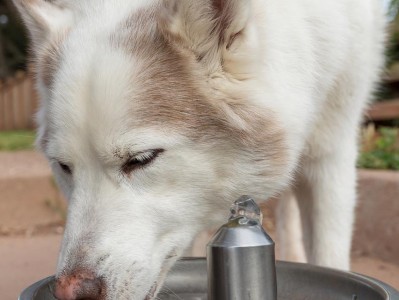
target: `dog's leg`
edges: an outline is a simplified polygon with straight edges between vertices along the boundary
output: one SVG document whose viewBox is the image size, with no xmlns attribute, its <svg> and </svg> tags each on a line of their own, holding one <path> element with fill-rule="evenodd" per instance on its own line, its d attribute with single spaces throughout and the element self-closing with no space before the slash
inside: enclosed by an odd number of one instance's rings
<svg viewBox="0 0 399 300">
<path fill-rule="evenodd" d="M 336 148 L 328 154 L 315 159 L 305 159 L 296 186 L 296 193 L 301 213 L 305 249 L 309 263 L 349 270 L 352 229 L 354 218 L 356 175 L 355 165 L 356 153 L 356 139 L 354 135 L 352 140 L 347 138 L 347 142 L 337 143 Z"/>
<path fill-rule="evenodd" d="M 276 212 L 276 224 L 279 253 L 280 259 L 288 261 L 302 262 L 306 262 L 306 258 L 302 241 L 302 237 L 300 215 L 297 202 L 294 193 L 289 189 L 280 196 L 278 200 Z"/>
</svg>

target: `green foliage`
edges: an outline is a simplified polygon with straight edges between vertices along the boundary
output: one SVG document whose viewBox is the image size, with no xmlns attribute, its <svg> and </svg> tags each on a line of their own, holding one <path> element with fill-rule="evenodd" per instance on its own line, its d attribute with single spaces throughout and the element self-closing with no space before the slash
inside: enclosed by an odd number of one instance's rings
<svg viewBox="0 0 399 300">
<path fill-rule="evenodd" d="M 22 131 L 10 131 L 0 132 L 0 151 L 9 151 L 26 150 L 33 149 L 34 147 L 35 133 L 32 131 L 24 131 L 20 130 Z"/>
<path fill-rule="evenodd" d="M 9 76 L 19 69 L 25 69 L 27 60 L 26 57 L 28 40 L 27 40 L 25 30 L 13 4 L 11 0 L 0 0 L 0 78 Z"/>
<path fill-rule="evenodd" d="M 364 168 L 379 169 L 386 169 L 399 170 L 399 128 L 394 128 L 384 127 L 377 130 L 377 137 L 371 141 L 364 141 L 364 143 L 369 143 L 369 147 L 360 154 L 358 162 L 358 167 Z"/>
</svg>

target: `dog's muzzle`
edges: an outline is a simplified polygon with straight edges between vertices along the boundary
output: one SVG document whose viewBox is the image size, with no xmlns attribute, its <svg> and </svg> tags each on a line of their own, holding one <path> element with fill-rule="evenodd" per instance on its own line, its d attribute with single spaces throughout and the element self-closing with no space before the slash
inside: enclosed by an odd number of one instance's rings
<svg viewBox="0 0 399 300">
<path fill-rule="evenodd" d="M 101 299 L 104 294 L 105 286 L 103 280 L 94 276 L 94 274 L 88 271 L 78 271 L 71 275 L 64 275 L 59 277 L 56 282 L 53 295 L 56 299 L 61 300 L 96 300 Z"/>
</svg>

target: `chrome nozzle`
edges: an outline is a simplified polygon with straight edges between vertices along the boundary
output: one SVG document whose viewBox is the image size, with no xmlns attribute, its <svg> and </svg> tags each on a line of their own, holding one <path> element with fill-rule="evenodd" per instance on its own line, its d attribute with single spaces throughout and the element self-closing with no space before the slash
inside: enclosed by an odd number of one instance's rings
<svg viewBox="0 0 399 300">
<path fill-rule="evenodd" d="M 277 295 L 276 272 L 275 265 L 274 242 L 263 229 L 261 225 L 262 221 L 262 215 L 260 210 L 255 201 L 250 196 L 242 196 L 231 206 L 231 215 L 227 223 L 222 226 L 214 236 L 207 247 L 208 281 L 208 300 L 277 300 Z"/>
</svg>

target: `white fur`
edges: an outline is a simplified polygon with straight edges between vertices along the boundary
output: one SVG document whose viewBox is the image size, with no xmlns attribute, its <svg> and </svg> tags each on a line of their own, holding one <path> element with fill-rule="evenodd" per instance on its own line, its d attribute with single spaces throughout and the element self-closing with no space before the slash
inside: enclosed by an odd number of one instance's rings
<svg viewBox="0 0 399 300">
<path fill-rule="evenodd" d="M 355 197 L 355 170 L 357 130 L 361 117 L 383 64 L 384 19 L 380 0 L 267 0 L 237 1 L 232 7 L 234 19 L 224 33 L 228 39 L 237 32 L 242 32 L 227 49 L 217 44 L 217 37 L 208 35 L 212 22 L 204 5 L 208 0 L 175 1 L 179 8 L 176 12 L 166 12 L 172 34 L 180 35 L 182 52 L 191 51 L 204 56 L 202 65 L 197 67 L 198 85 L 210 96 L 210 107 L 218 107 L 237 132 L 250 131 L 251 124 L 230 107 L 239 103 L 249 115 L 269 118 L 265 111 L 272 112 L 284 134 L 284 164 L 276 175 L 259 175 L 252 153 L 236 155 L 240 150 L 205 142 L 195 143 L 182 132 L 186 130 L 166 123 L 162 126 L 137 125 L 134 107 L 143 101 L 135 97 L 142 87 L 133 80 L 140 73 L 142 61 L 111 45 L 109 37 L 130 14 L 159 1 L 100 0 L 43 2 L 39 0 L 14 0 L 31 28 L 37 54 L 58 31 L 68 31 L 62 46 L 62 56 L 51 90 L 45 87 L 39 74 L 39 87 L 43 100 L 39 119 L 40 131 L 39 143 L 48 134 L 45 152 L 52 162 L 54 172 L 69 199 L 68 219 L 58 267 L 59 276 L 83 265 L 106 279 L 107 285 L 116 280 L 115 286 L 108 285 L 108 299 L 144 299 L 155 281 L 160 286 L 166 272 L 199 231 L 223 222 L 229 203 L 241 194 L 251 194 L 262 199 L 293 189 L 296 195 L 301 213 L 306 254 L 309 262 L 348 270 Z M 149 167 L 137 170 L 127 178 L 120 171 L 121 161 L 112 154 L 115 149 L 136 153 L 159 148 L 166 149 Z M 63 174 L 58 161 L 70 164 L 74 175 Z M 44 26 L 35 23 L 37 13 L 46 21 Z M 274 163 L 264 158 L 265 173 Z M 279 215 L 279 222 L 288 222 L 284 213 Z"/>
</svg>

